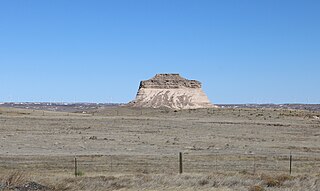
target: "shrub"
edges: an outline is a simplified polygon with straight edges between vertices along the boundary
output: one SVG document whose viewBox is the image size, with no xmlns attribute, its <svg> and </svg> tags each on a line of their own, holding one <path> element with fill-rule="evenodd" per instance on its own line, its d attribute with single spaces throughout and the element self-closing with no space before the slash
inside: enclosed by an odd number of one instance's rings
<svg viewBox="0 0 320 191">
<path fill-rule="evenodd" d="M 269 178 L 265 180 L 264 180 L 266 185 L 268 186 L 266 187 L 277 187 L 281 185 L 279 181 L 275 179 L 270 177 L 271 178 Z"/>
<path fill-rule="evenodd" d="M 76 176 L 84 176 L 84 172 L 81 171 L 77 171 L 76 174 Z"/>
<path fill-rule="evenodd" d="M 284 174 L 272 177 L 264 174 L 261 175 L 261 179 L 262 179 L 264 184 L 268 187 L 278 187 L 282 185 L 285 181 L 294 179 L 294 177 L 287 175 Z"/>
<path fill-rule="evenodd" d="M 254 185 L 253 187 L 252 185 L 249 189 L 249 191 L 264 191 L 265 190 L 262 186 L 258 185 Z"/>
<path fill-rule="evenodd" d="M 7 187 L 10 187 L 24 184 L 25 182 L 26 184 L 26 175 L 23 173 L 18 171 L 10 173 L 8 176 L 6 176 L 1 178 L 1 182 L 4 182 Z"/>
<path fill-rule="evenodd" d="M 292 180 L 295 178 L 289 175 L 283 174 L 281 175 L 276 176 L 276 179 L 280 182 L 282 183 L 288 180 Z"/>
<path fill-rule="evenodd" d="M 198 183 L 201 187 L 202 186 L 209 184 L 209 181 L 206 179 L 202 179 L 198 181 Z"/>
</svg>

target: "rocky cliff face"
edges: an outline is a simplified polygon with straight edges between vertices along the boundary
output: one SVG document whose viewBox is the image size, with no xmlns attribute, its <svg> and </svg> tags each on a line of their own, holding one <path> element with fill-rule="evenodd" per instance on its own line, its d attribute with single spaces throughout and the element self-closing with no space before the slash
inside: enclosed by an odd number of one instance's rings
<svg viewBox="0 0 320 191">
<path fill-rule="evenodd" d="M 156 108 L 165 107 L 173 109 L 186 109 L 205 108 L 216 107 L 211 104 L 208 98 L 202 90 L 200 82 L 195 80 L 188 80 L 182 77 L 178 74 L 158 74 L 150 80 L 142 81 L 140 82 L 140 86 L 135 100 L 129 103 L 130 106 L 137 107 L 147 107 Z"/>
</svg>

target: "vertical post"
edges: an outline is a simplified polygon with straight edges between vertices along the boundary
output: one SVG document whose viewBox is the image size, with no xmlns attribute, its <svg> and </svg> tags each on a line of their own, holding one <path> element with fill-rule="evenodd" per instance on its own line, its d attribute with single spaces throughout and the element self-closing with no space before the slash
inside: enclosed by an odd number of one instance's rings
<svg viewBox="0 0 320 191">
<path fill-rule="evenodd" d="M 77 158 L 75 156 L 74 161 L 74 163 L 75 167 L 74 165 L 75 169 L 75 176 L 76 178 L 78 174 L 77 165 Z"/>
<path fill-rule="evenodd" d="M 256 170 L 255 157 L 254 155 L 253 164 L 253 174 L 255 174 Z"/>
<path fill-rule="evenodd" d="M 182 164 L 183 166 L 182 161 L 182 154 L 183 153 L 179 152 L 179 173 L 182 174 L 183 172 L 183 167 Z"/>
<path fill-rule="evenodd" d="M 111 173 L 113 169 L 112 170 L 113 166 L 113 163 L 112 158 L 113 158 L 111 154 L 110 156 L 110 169 Z"/>
<path fill-rule="evenodd" d="M 215 167 L 217 173 L 218 170 L 217 157 L 217 153 L 215 159 Z"/>
<path fill-rule="evenodd" d="M 292 155 L 290 151 L 290 176 L 292 172 Z"/>
</svg>

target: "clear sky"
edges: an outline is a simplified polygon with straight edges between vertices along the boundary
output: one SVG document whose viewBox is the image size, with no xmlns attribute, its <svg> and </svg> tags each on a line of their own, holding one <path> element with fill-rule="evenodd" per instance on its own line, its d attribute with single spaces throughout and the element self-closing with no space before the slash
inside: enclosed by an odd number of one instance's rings
<svg viewBox="0 0 320 191">
<path fill-rule="evenodd" d="M 139 81 L 151 78 L 157 73 L 178 73 L 187 78 L 201 81 L 205 92 L 213 103 L 320 103 L 320 1 L 316 0 L 163 0 L 12 0 L 0 0 L 0 102 L 16 101 L 93 102 L 127 102 L 134 99 L 139 85 Z"/>
</svg>

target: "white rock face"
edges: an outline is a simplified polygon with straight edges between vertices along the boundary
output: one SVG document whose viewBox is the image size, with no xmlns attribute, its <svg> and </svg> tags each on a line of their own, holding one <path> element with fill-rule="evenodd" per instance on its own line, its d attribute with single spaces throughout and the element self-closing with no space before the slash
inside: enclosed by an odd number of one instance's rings
<svg viewBox="0 0 320 191">
<path fill-rule="evenodd" d="M 158 108 L 165 107 L 173 109 L 187 109 L 206 108 L 217 107 L 212 105 L 209 100 L 205 93 L 202 91 L 200 82 L 193 80 L 188 80 L 181 77 L 177 74 L 157 74 L 155 77 L 149 80 L 143 81 L 141 83 L 135 100 L 128 104 L 134 107 L 141 107 Z"/>
</svg>

